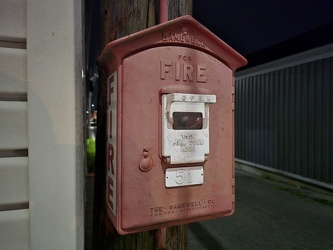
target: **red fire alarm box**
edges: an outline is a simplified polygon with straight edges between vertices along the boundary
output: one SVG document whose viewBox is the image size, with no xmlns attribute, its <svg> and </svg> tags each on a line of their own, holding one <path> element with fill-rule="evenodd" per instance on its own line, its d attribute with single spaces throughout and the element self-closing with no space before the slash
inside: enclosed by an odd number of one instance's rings
<svg viewBox="0 0 333 250">
<path fill-rule="evenodd" d="M 234 73 L 237 68 L 246 64 L 246 60 L 240 55 L 190 16 L 183 16 L 112 42 L 107 45 L 100 56 L 98 63 L 100 67 L 108 77 L 106 84 L 106 105 L 105 109 L 107 162 L 107 202 L 108 214 L 119 234 L 125 234 L 231 215 L 235 209 L 234 148 Z"/>
</svg>

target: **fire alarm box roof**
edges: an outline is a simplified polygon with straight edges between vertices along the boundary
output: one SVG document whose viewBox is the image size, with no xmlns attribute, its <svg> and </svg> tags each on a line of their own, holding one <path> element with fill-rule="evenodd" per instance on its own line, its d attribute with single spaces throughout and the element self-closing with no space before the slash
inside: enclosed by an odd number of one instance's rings
<svg viewBox="0 0 333 250">
<path fill-rule="evenodd" d="M 153 47 L 164 46 L 177 46 L 188 47 L 203 51 L 215 57 L 221 61 L 234 71 L 247 63 L 246 59 L 219 38 L 213 33 L 190 16 L 183 16 L 152 27 L 138 32 L 111 42 L 105 47 L 99 58 L 98 62 L 99 66 L 108 68 L 108 64 L 111 57 L 115 57 L 120 65 L 122 58 L 139 51 Z"/>
</svg>

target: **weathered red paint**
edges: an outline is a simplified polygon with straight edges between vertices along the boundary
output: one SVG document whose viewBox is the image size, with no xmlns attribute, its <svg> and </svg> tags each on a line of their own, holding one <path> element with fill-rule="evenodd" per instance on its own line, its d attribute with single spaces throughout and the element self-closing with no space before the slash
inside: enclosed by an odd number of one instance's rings
<svg viewBox="0 0 333 250">
<path fill-rule="evenodd" d="M 108 176 L 115 174 L 115 182 L 108 180 L 108 197 L 107 202 L 117 207 L 109 209 L 108 214 L 118 232 L 124 234 L 182 224 L 233 214 L 235 201 L 234 190 L 234 129 L 233 118 L 234 70 L 246 64 L 246 60 L 240 55 L 190 16 L 184 16 L 112 42 L 106 46 L 99 59 L 99 65 L 108 74 L 118 79 L 109 79 L 109 83 L 116 84 L 108 88 L 108 105 L 111 106 L 111 95 L 116 96 L 116 110 L 110 110 L 108 128 L 111 141 L 108 144 Z M 161 95 L 170 93 L 208 94 L 216 95 L 216 103 L 211 105 L 209 110 L 210 128 L 210 152 L 205 161 L 194 165 L 202 165 L 204 169 L 204 182 L 200 185 L 165 188 L 165 169 L 175 167 L 189 167 L 194 164 L 171 165 L 161 155 Z M 116 111 L 116 124 L 112 117 Z M 116 134 L 112 134 L 114 126 L 116 126 Z M 115 204 L 108 198 L 116 198 Z M 115 189 L 109 188 L 116 184 Z"/>
</svg>

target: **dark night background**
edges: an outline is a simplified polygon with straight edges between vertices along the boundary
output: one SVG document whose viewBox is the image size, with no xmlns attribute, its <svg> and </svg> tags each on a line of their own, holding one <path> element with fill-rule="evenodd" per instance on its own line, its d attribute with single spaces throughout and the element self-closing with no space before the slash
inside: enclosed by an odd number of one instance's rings
<svg viewBox="0 0 333 250">
<path fill-rule="evenodd" d="M 240 69 L 241 70 L 248 68 L 304 51 L 331 43 L 333 43 L 333 0 L 250 0 L 193 0 L 193 17 L 241 54 L 248 60 L 248 65 Z M 86 75 L 90 80 L 97 71 L 95 63 L 100 49 L 98 45 L 100 1 L 85 0 L 86 16 L 86 37 L 87 59 L 87 70 Z M 91 84 L 90 90 L 97 89 L 97 81 L 96 84 Z M 97 102 L 95 92 L 93 98 L 93 103 Z"/>
<path fill-rule="evenodd" d="M 280 58 L 333 42 L 333 1 L 329 0 L 277 0 L 273 1 L 255 0 L 248 1 L 244 0 L 213 0 L 207 1 L 197 0 L 193 0 L 193 17 L 213 32 L 224 41 L 248 59 L 249 62 L 248 67 L 254 66 L 262 63 Z"/>
</svg>

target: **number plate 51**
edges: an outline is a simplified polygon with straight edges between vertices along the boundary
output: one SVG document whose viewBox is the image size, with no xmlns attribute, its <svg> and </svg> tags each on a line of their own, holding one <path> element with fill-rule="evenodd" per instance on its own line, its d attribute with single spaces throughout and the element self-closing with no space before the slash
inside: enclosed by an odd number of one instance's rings
<svg viewBox="0 0 333 250">
<path fill-rule="evenodd" d="M 183 186 L 194 185 L 203 184 L 203 176 L 204 178 L 203 170 L 203 166 L 196 166 L 192 167 L 171 168 L 166 169 L 166 177 L 165 186 L 168 187 L 174 187 Z"/>
</svg>

